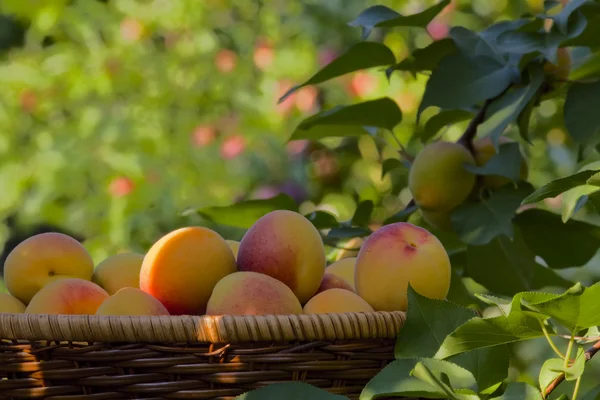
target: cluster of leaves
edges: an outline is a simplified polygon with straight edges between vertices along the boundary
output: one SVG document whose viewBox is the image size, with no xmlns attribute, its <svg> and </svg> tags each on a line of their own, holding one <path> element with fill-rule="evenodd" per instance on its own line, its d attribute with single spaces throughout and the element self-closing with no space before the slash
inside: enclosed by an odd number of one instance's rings
<svg viewBox="0 0 600 400">
<path fill-rule="evenodd" d="M 425 142 L 434 138 L 442 127 L 469 119 L 475 120 L 460 141 L 468 147 L 475 136 L 491 137 L 497 153 L 485 167 L 472 170 L 479 175 L 501 175 L 514 182 L 485 195 L 478 202 L 461 205 L 452 215 L 453 233 L 437 233 L 451 254 L 456 286 L 462 277 L 470 277 L 491 292 L 471 298 L 464 290 L 451 290 L 450 300 L 436 301 L 424 298 L 409 288 L 407 323 L 397 337 L 396 360 L 373 379 L 364 390 L 360 398 L 366 400 L 384 396 L 419 396 L 423 398 L 476 399 L 545 399 L 562 380 L 574 382 L 573 396 L 561 395 L 560 400 L 577 398 L 586 361 L 600 348 L 598 343 L 586 352 L 585 345 L 598 339 L 600 284 L 586 288 L 563 277 L 557 270 L 586 264 L 598 252 L 600 227 L 571 218 L 588 202 L 600 214 L 600 163 L 585 163 L 577 173 L 551 182 L 535 190 L 531 184 L 519 180 L 519 146 L 500 145 L 500 137 L 513 125 L 517 126 L 523 143 L 530 145 L 529 128 L 532 111 L 548 98 L 564 96 L 564 125 L 582 153 L 595 152 L 600 141 L 600 114 L 594 111 L 600 106 L 600 66 L 598 62 L 600 1 L 573 0 L 557 12 L 555 2 L 547 1 L 545 13 L 497 23 L 477 33 L 464 27 L 452 27 L 449 38 L 430 43 L 399 63 L 386 45 L 366 40 L 374 28 L 425 27 L 450 1 L 444 0 L 419 14 L 404 16 L 382 5 L 368 8 L 349 24 L 362 28 L 364 39 L 303 83 L 292 88 L 281 100 L 305 85 L 313 85 L 362 68 L 382 67 L 388 76 L 397 71 L 430 74 L 417 115 L 418 120 L 426 109 L 436 106 L 438 113 L 429 119 Z M 290 140 L 346 136 L 379 135 L 392 130 L 402 121 L 402 110 L 390 99 L 384 97 L 350 105 L 334 107 L 305 119 L 292 134 Z M 545 337 L 557 356 L 544 362 L 537 386 L 508 380 L 510 345 Z M 362 202 L 351 220 L 340 223 L 330 214 L 321 211 L 307 216 L 324 234 L 326 242 L 370 235 L 372 203 Z M 559 48 L 583 48 L 587 55 L 581 65 L 566 79 L 547 73 L 548 64 L 558 64 Z M 284 197 L 252 204 L 240 204 L 228 209 L 204 209 L 199 212 L 221 221 L 225 218 L 235 225 L 236 211 L 248 206 L 260 213 L 285 205 Z M 525 207 L 559 195 L 565 198 L 562 216 L 539 207 Z M 302 390 L 294 384 L 260 389 L 283 397 Z M 419 207 L 412 205 L 384 222 L 409 221 Z M 410 160 L 385 159 L 382 171 L 410 167 Z M 478 317 L 467 305 L 478 308 L 495 306 L 498 316 Z M 327 399 L 340 397 L 316 392 L 306 388 L 305 396 Z M 564 293 L 534 292 L 548 286 Z M 566 340 L 564 352 L 553 340 Z M 600 387 L 584 397 L 594 399 Z"/>
</svg>

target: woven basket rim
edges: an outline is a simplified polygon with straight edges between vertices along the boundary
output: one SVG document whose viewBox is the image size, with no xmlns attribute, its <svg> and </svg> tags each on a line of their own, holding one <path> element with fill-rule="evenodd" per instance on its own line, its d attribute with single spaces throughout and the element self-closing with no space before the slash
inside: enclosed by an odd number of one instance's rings
<svg viewBox="0 0 600 400">
<path fill-rule="evenodd" d="M 252 315 L 194 316 L 190 315 L 172 316 L 113 316 L 28 314 L 0 313 L 0 339 L 9 340 L 44 341 L 174 343 L 230 343 L 341 340 L 394 339 L 406 321 L 406 313 L 401 311 L 376 311 L 378 312 L 282 315 Z"/>
</svg>

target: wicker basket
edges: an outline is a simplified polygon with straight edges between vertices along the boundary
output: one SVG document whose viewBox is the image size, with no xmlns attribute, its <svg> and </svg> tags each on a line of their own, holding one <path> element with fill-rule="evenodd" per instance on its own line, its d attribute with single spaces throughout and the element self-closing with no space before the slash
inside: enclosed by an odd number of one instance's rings
<svg viewBox="0 0 600 400">
<path fill-rule="evenodd" d="M 231 399 L 245 392 L 277 382 L 302 381 L 357 400 L 366 383 L 394 358 L 395 339 L 405 320 L 405 314 L 401 312 L 359 313 L 267 316 L 221 316 L 114 317 L 59 315 L 0 314 L 0 399 L 38 399 L 69 400 L 139 399 Z"/>
</svg>

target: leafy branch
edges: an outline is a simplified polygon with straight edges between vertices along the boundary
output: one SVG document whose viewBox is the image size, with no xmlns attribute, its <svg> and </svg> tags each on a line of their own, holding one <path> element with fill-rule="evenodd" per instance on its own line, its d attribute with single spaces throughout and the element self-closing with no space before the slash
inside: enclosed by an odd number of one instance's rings
<svg viewBox="0 0 600 400">
<path fill-rule="evenodd" d="M 565 379 L 565 373 L 563 372 L 555 378 L 544 390 L 544 399 L 553 392 Z M 589 349 L 585 353 L 585 363 L 592 359 L 597 352 L 600 351 L 600 339 Z M 576 396 L 575 393 L 572 400 L 574 400 Z M 577 385 L 575 389 L 579 388 Z M 578 377 L 578 382 L 580 379 Z"/>
</svg>

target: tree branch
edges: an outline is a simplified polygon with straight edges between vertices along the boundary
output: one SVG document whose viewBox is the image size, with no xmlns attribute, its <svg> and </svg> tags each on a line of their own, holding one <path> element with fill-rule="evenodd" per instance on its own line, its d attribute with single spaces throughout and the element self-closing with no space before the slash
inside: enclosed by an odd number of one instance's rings
<svg viewBox="0 0 600 400">
<path fill-rule="evenodd" d="M 555 390 L 558 385 L 564 381 L 565 377 L 564 373 L 562 373 L 550 383 L 544 390 L 544 399 Z M 592 347 L 585 352 L 585 361 L 588 362 L 600 349 L 600 341 L 597 341 Z"/>
<path fill-rule="evenodd" d="M 485 121 L 486 113 L 488 109 L 492 102 L 499 98 L 503 95 L 509 90 L 512 85 L 508 85 L 502 92 L 496 96 L 492 98 L 485 100 L 482 106 L 477 113 L 470 122 L 465 131 L 462 135 L 457 142 L 465 147 L 474 155 L 474 150 L 472 142 L 476 136 L 478 127 L 480 125 Z"/>
</svg>

